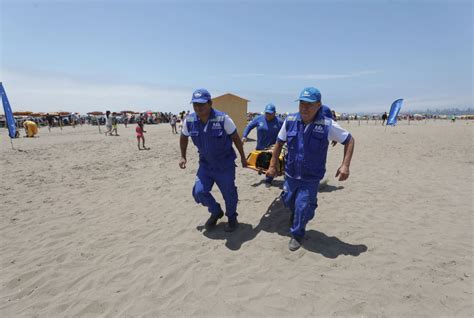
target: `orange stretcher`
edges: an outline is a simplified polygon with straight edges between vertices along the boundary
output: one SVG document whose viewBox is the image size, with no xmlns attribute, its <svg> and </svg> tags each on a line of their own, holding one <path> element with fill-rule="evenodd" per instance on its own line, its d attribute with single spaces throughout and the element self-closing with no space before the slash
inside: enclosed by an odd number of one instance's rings
<svg viewBox="0 0 474 318">
<path fill-rule="evenodd" d="M 251 169 L 258 172 L 258 174 L 262 174 L 266 173 L 269 167 L 272 156 L 272 149 L 266 150 L 255 150 L 250 153 L 247 157 L 247 168 Z M 277 175 L 279 176 L 283 175 L 284 171 L 284 155 L 282 151 L 279 158 L 279 163 L 277 166 Z"/>
</svg>

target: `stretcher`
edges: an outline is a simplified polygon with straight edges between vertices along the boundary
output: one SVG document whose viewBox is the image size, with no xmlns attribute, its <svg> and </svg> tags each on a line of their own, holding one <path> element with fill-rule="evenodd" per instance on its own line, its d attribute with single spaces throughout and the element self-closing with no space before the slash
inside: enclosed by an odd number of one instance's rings
<svg viewBox="0 0 474 318">
<path fill-rule="evenodd" d="M 247 168 L 251 169 L 258 172 L 258 174 L 262 174 L 266 173 L 269 167 L 272 156 L 272 149 L 268 149 L 266 150 L 255 150 L 249 153 L 247 157 Z M 277 165 L 277 176 L 283 175 L 284 171 L 284 156 L 283 151 L 279 157 L 279 162 Z"/>
</svg>

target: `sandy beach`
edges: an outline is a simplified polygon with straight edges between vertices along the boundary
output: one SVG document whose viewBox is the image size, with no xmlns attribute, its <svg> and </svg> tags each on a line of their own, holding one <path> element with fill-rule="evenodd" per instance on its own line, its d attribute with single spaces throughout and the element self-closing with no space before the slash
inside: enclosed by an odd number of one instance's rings
<svg viewBox="0 0 474 318">
<path fill-rule="evenodd" d="M 187 170 L 179 169 L 179 136 L 172 134 L 169 124 L 147 125 L 145 137 L 149 151 L 137 151 L 135 125 L 119 126 L 119 137 L 99 135 L 98 126 L 66 127 L 62 130 L 42 128 L 37 138 L 15 138 L 12 151 L 6 129 L 0 129 L 0 165 L 2 180 L 0 187 L 0 240 L 1 268 L 0 317 L 115 317 L 119 316 L 288 317 L 340 316 L 375 317 L 473 317 L 473 244 L 474 123 L 439 121 L 402 122 L 395 128 L 356 122 L 341 122 L 355 137 L 356 143 L 349 181 L 339 182 L 333 177 L 342 159 L 343 146 L 339 145 L 329 151 L 326 177 L 329 183 L 319 191 L 316 218 L 309 222 L 303 248 L 293 253 L 288 250 L 288 231 L 289 213 L 279 199 L 283 182 L 280 176 L 271 189 L 264 186 L 263 177 L 248 169 L 237 168 L 239 230 L 233 233 L 224 232 L 224 219 L 209 234 L 202 227 L 208 216 L 207 209 L 195 203 L 191 193 L 198 162 L 195 146 L 189 144 Z M 255 141 L 244 144 L 247 153 L 255 147 Z M 216 198 L 223 199 L 215 189 Z"/>
</svg>

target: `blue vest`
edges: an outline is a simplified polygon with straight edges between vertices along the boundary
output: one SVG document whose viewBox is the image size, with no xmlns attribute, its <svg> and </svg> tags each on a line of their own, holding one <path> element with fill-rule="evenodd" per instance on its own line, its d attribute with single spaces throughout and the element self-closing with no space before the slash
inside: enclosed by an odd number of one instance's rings
<svg viewBox="0 0 474 318">
<path fill-rule="evenodd" d="M 318 181 L 323 178 L 326 170 L 325 168 L 329 143 L 328 139 L 329 127 L 329 120 L 320 108 L 312 123 L 305 127 L 299 113 L 289 115 L 286 119 L 287 143 L 288 152 L 285 158 L 285 174 L 289 177 L 306 181 Z"/>
<path fill-rule="evenodd" d="M 256 150 L 262 150 L 268 148 L 276 143 L 277 137 L 283 123 L 283 122 L 280 118 L 276 117 L 272 121 L 267 121 L 265 115 L 260 115 L 253 120 L 245 129 L 243 134 L 245 138 L 253 128 L 257 127 L 257 143 Z"/>
<path fill-rule="evenodd" d="M 224 127 L 225 113 L 217 110 L 212 109 L 208 121 L 204 125 L 194 112 L 186 117 L 187 130 L 194 144 L 198 149 L 200 164 L 207 168 L 221 170 L 235 165 L 236 154 L 232 146 L 232 138 L 225 132 Z"/>
</svg>

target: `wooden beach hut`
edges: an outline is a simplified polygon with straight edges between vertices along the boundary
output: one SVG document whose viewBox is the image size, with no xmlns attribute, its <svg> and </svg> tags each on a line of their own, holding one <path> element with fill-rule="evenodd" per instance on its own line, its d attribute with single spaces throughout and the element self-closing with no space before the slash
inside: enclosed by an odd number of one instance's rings
<svg viewBox="0 0 474 318">
<path fill-rule="evenodd" d="M 230 93 L 226 93 L 226 94 L 212 98 L 213 108 L 224 112 L 228 114 L 236 124 L 238 133 L 242 138 L 243 131 L 247 124 L 247 114 L 248 104 L 249 100 Z"/>
</svg>

